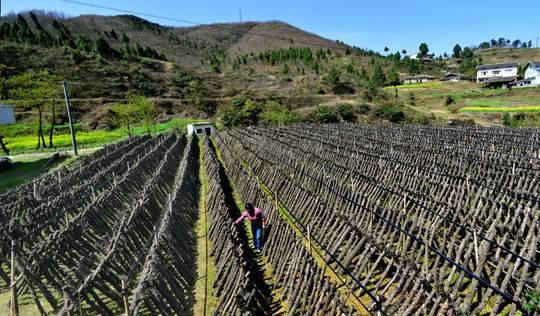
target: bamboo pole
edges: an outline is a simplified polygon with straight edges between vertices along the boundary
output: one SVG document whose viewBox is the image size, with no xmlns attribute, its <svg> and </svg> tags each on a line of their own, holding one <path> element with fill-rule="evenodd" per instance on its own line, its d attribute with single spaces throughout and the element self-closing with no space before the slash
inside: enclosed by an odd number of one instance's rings
<svg viewBox="0 0 540 316">
<path fill-rule="evenodd" d="M 121 282 L 122 290 L 122 294 L 124 306 L 125 312 L 125 316 L 130 316 L 129 309 L 129 307 L 127 293 L 126 283 L 124 279 L 122 279 Z"/>
<path fill-rule="evenodd" d="M 66 311 L 66 315 L 69 316 L 71 315 L 71 312 L 69 308 L 70 306 L 69 299 L 70 301 L 70 296 L 69 292 L 68 287 L 64 287 L 62 288 L 64 304 L 64 308 Z"/>
<path fill-rule="evenodd" d="M 78 301 L 79 315 L 82 316 L 83 314 L 82 310 L 81 295 L 80 290 L 78 293 Z"/>
<path fill-rule="evenodd" d="M 16 273 L 15 268 L 15 253 L 16 241 L 12 239 L 11 244 L 11 272 L 10 270 L 11 276 L 10 284 L 11 292 L 11 301 L 10 299 L 11 304 L 10 308 L 11 314 L 13 316 L 18 316 L 19 314 L 18 304 L 17 293 L 16 281 L 15 277 Z"/>
<path fill-rule="evenodd" d="M 312 254 L 312 249 L 311 236 L 310 231 L 311 233 L 310 226 L 311 225 L 307 225 L 307 234 L 309 246 L 309 252 L 311 256 Z"/>
</svg>

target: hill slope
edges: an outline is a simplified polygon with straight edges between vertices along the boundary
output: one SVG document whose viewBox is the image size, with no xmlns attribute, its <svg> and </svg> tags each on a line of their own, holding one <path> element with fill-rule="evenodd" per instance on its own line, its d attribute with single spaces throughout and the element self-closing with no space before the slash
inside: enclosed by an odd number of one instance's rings
<svg viewBox="0 0 540 316">
<path fill-rule="evenodd" d="M 395 85 L 403 76 L 413 74 L 428 74 L 437 78 L 450 71 L 473 73 L 477 62 L 487 63 L 505 61 L 540 59 L 540 49 L 489 49 L 476 51 L 473 60 L 438 59 L 423 61 L 396 54 L 385 56 L 323 38 L 280 21 L 204 25 L 189 27 L 167 27 L 130 15 L 108 16 L 87 15 L 69 18 L 60 15 L 41 12 L 28 13 L 3 17 L 0 23 L 0 69 L 2 81 L 27 71 L 45 69 L 69 81 L 76 117 L 91 128 L 109 127 L 111 105 L 125 101 L 130 94 L 141 94 L 156 99 L 163 116 L 178 115 L 212 116 L 220 106 L 231 107 L 231 98 L 251 99 L 260 101 L 277 100 L 291 109 L 313 108 L 321 103 L 332 104 L 360 99 L 364 102 L 397 102 L 388 93 L 381 98 L 377 97 L 377 88 L 384 85 Z M 30 120 L 32 111 L 24 108 L 18 110 L 18 120 Z M 11 99 L 9 86 L 1 84 L 0 99 Z M 441 102 L 444 95 L 442 91 L 437 102 Z"/>
</svg>

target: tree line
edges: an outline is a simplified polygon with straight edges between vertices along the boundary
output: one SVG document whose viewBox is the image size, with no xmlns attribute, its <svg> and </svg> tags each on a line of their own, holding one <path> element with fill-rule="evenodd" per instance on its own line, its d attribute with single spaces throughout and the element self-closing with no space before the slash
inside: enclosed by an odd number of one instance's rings
<svg viewBox="0 0 540 316">
<path fill-rule="evenodd" d="M 55 32 L 54 34 L 46 30 L 40 22 L 37 16 L 33 13 L 29 11 L 29 16 L 35 26 L 35 33 L 25 18 L 19 13 L 14 23 L 3 22 L 0 26 L 0 42 L 9 42 L 24 45 L 34 45 L 46 48 L 59 47 L 65 47 L 70 49 L 72 56 L 76 63 L 84 60 L 84 53 L 89 53 L 94 52 L 105 58 L 129 58 L 134 56 L 145 57 L 161 60 L 167 60 L 165 55 L 148 46 L 144 47 L 137 43 L 131 45 L 129 37 L 124 33 L 120 36 L 114 29 L 105 32 L 93 40 L 81 34 L 75 36 L 71 34 L 70 30 L 60 21 L 53 19 L 51 25 Z M 125 46 L 121 49 L 114 49 L 103 36 L 112 40 L 122 42 Z"/>
</svg>

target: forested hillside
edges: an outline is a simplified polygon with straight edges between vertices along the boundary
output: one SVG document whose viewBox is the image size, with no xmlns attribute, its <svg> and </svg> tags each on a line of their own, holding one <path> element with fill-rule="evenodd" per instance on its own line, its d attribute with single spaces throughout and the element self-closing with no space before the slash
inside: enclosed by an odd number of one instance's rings
<svg viewBox="0 0 540 316">
<path fill-rule="evenodd" d="M 279 21 L 202 25 L 191 27 L 166 27 L 131 15 L 103 16 L 88 15 L 68 18 L 60 14 L 35 11 L 2 17 L 0 24 L 0 98 L 17 101 L 13 91 L 17 88 L 12 79 L 28 71 L 46 70 L 55 77 L 65 79 L 69 82 L 76 118 L 90 128 L 109 127 L 111 106 L 125 101 L 129 95 L 138 94 L 153 98 L 161 109 L 162 116 L 182 115 L 201 116 L 214 116 L 218 111 L 226 124 L 256 124 L 266 108 L 278 108 L 279 115 L 287 116 L 292 109 L 308 118 L 314 115 L 310 109 L 321 104 L 336 104 L 341 102 L 361 99 L 359 113 L 365 110 L 366 102 L 388 107 L 380 111 L 383 117 L 393 116 L 400 103 L 391 99 L 399 93 L 381 87 L 399 85 L 405 75 L 428 74 L 437 78 L 448 72 L 459 72 L 473 75 L 476 65 L 491 61 L 523 60 L 537 56 L 538 48 L 490 48 L 473 51 L 467 48 L 452 57 L 433 56 L 426 43 L 420 43 L 418 58 L 410 58 L 413 52 L 385 50 L 385 54 L 347 45 L 342 42 L 329 40 Z M 32 109 L 17 107 L 18 120 L 31 120 Z M 499 54 L 503 49 L 512 53 Z"/>
</svg>

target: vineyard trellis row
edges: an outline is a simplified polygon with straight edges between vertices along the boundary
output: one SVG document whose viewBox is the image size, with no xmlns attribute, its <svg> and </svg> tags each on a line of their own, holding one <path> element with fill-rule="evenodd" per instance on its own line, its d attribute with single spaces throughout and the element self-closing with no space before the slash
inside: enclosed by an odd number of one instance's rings
<svg viewBox="0 0 540 316">
<path fill-rule="evenodd" d="M 70 168 L 64 168 L 0 196 L 0 288 L 8 288 L 12 278 L 16 279 L 16 293 L 32 299 L 40 313 L 77 314 L 193 314 L 198 258 L 195 226 L 203 204 L 208 218 L 207 234 L 216 271 L 213 285 L 217 298 L 214 315 L 271 314 L 277 304 L 289 315 L 427 314 L 515 314 L 523 311 L 523 296 L 529 289 L 540 293 L 540 143 L 536 129 L 507 129 L 399 126 L 307 125 L 274 128 L 252 128 L 226 131 L 200 140 L 167 134 L 131 138 L 99 150 Z M 265 245 L 260 256 L 253 253 L 245 226 L 231 224 L 240 215 L 239 200 L 252 202 L 268 214 Z M 201 197 L 199 168 L 205 172 L 206 189 Z M 15 266 L 11 277 L 7 271 L 12 258 Z"/>
<path fill-rule="evenodd" d="M 101 150 L 68 171 L 62 170 L 37 181 L 56 188 L 44 187 L 37 191 L 34 185 L 29 185 L 4 195 L 9 202 L 9 208 L 2 211 L 2 225 L 10 230 L 2 230 L 2 243 L 6 244 L 13 238 L 18 242 L 15 251 L 16 270 L 22 276 L 17 283 L 18 294 L 30 293 L 42 315 L 47 313 L 40 301 L 41 296 L 60 314 L 86 309 L 92 313 L 117 314 L 124 309 L 126 299 L 130 301 L 129 311 L 132 315 L 152 313 L 169 314 L 180 311 L 189 312 L 193 307 L 193 289 L 196 278 L 196 239 L 194 227 L 198 214 L 199 186 L 198 172 L 199 150 L 197 139 L 178 138 L 173 135 L 162 135 L 154 138 L 146 137 L 135 138 Z M 3 247 L 2 260 L 6 263 L 7 247 Z M 62 192 L 63 188 L 70 188 L 69 192 Z M 3 277 L 8 285 L 10 279 Z"/>
<path fill-rule="evenodd" d="M 236 184 L 240 194 L 246 199 L 258 205 L 269 212 L 268 224 L 269 228 L 268 241 L 263 248 L 263 254 L 269 258 L 269 262 L 274 268 L 275 286 L 281 288 L 281 298 L 288 307 L 288 314 L 293 315 L 311 315 L 328 314 L 332 315 L 341 314 L 352 315 L 357 314 L 358 310 L 363 313 L 369 313 L 370 308 L 357 299 L 355 307 L 346 301 L 354 293 L 348 292 L 345 296 L 339 292 L 335 282 L 325 275 L 324 270 L 319 264 L 315 263 L 313 255 L 308 251 L 287 221 L 292 219 L 279 214 L 276 197 L 269 197 L 261 188 L 261 184 L 249 174 L 248 170 L 239 162 L 237 156 L 221 140 L 217 134 L 217 142 L 221 149 L 221 154 L 227 165 L 229 173 Z M 371 311 L 380 311 L 376 305 Z M 301 226 L 296 228 L 302 230 Z"/>
<path fill-rule="evenodd" d="M 272 189 L 279 191 L 282 198 L 304 221 L 313 223 L 314 231 L 359 275 L 365 276 L 365 282 L 374 282 L 387 311 L 400 313 L 426 307 L 427 302 L 444 310 L 453 309 L 457 312 L 478 312 L 488 308 L 494 311 L 508 310 L 513 313 L 520 308 L 520 298 L 525 289 L 538 289 L 538 205 L 529 199 L 519 199 L 519 195 L 510 196 L 504 193 L 493 196 L 479 186 L 472 190 L 470 184 L 446 181 L 441 189 L 428 172 L 421 174 L 380 162 L 382 157 L 402 161 L 413 160 L 420 168 L 436 168 L 440 156 L 429 154 L 431 147 L 424 143 L 426 151 L 410 152 L 408 146 L 379 146 L 385 140 L 405 138 L 407 144 L 414 143 L 414 135 L 429 133 L 429 129 L 423 130 L 407 127 L 356 127 L 338 128 L 315 126 L 303 126 L 283 129 L 252 129 L 248 131 L 236 130 L 222 135 L 226 142 L 240 152 L 248 164 L 267 181 Z M 494 176 L 477 168 L 476 178 L 480 181 L 487 181 L 509 190 L 514 187 L 507 183 L 524 183 L 517 180 L 505 179 L 517 173 L 495 166 L 490 167 Z M 530 158 L 537 150 L 536 140 L 528 140 L 522 153 L 527 153 L 519 166 L 526 164 L 528 168 L 537 168 L 536 161 Z M 434 213 L 444 214 L 470 227 L 468 231 L 446 223 Z M 368 175 L 363 180 L 335 170 L 339 168 L 353 170 L 359 175 Z M 481 161 L 487 154 L 480 148 L 467 153 Z M 524 196 L 535 196 L 536 187 L 521 185 Z M 453 173 L 452 160 L 445 160 L 444 172 Z M 468 207 L 451 207 L 453 203 L 460 203 L 464 198 L 470 201 Z M 389 134 L 372 142 L 362 135 L 381 135 Z M 372 155 L 354 155 L 357 145 Z M 353 146 L 350 140 L 353 134 L 363 141 Z M 453 129 L 442 130 L 451 139 Z M 485 205 L 499 207 L 492 213 Z M 411 200 L 402 199 L 404 189 Z M 446 150 L 451 150 L 450 141 L 445 141 Z M 456 210 L 464 210 L 465 214 L 451 214 Z M 523 138 L 536 134 L 524 131 Z M 484 147 L 493 148 L 492 143 L 484 142 Z M 480 233 L 487 240 L 479 240 Z M 481 226 L 474 221 L 485 221 Z M 434 139 L 432 147 L 439 146 Z"/>
<path fill-rule="evenodd" d="M 212 246 L 211 255 L 214 260 L 216 268 L 216 279 L 214 285 L 218 301 L 215 311 L 215 315 L 235 315 L 246 314 L 263 315 L 268 314 L 270 308 L 268 300 L 268 289 L 264 289 L 264 283 L 253 257 L 253 252 L 248 245 L 245 231 L 241 225 L 233 225 L 233 220 L 237 217 L 239 212 L 236 206 L 230 185 L 226 174 L 209 139 L 203 139 L 203 158 L 208 182 L 207 205 L 211 225 L 208 233 Z"/>
</svg>

